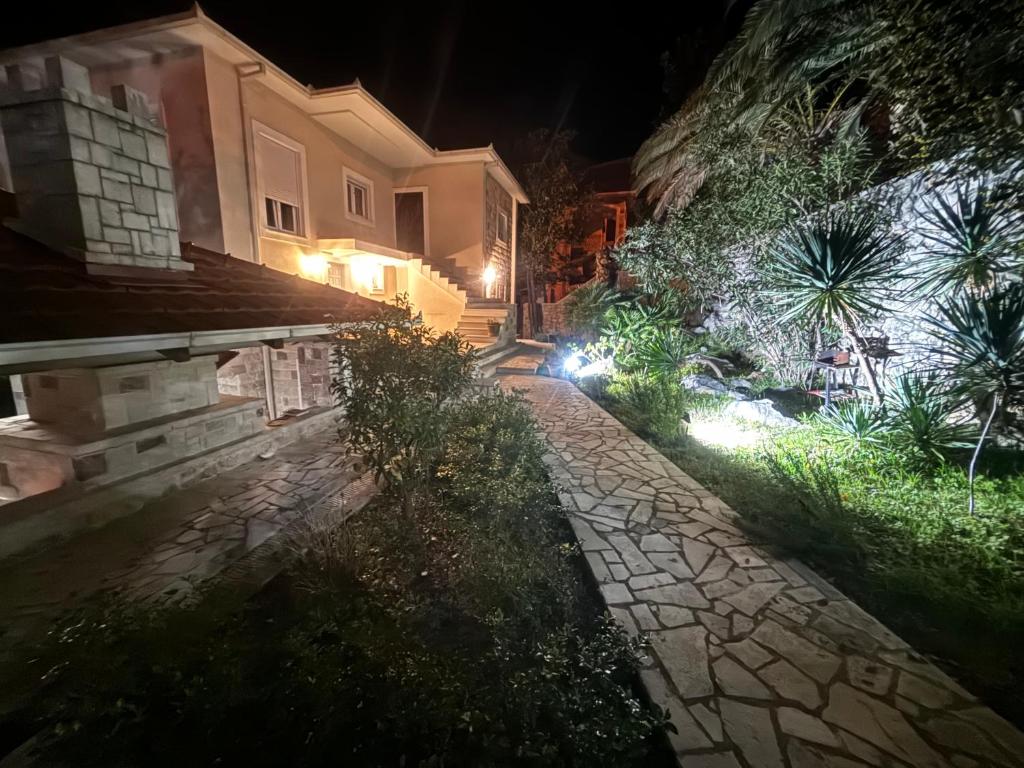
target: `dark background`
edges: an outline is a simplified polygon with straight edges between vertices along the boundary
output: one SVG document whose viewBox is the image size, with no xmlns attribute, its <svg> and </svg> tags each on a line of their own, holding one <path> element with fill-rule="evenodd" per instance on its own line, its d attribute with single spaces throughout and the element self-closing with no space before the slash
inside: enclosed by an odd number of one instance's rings
<svg viewBox="0 0 1024 768">
<path fill-rule="evenodd" d="M 494 143 L 501 154 L 511 157 L 517 140 L 535 128 L 568 129 L 577 133 L 572 149 L 585 160 L 602 161 L 630 155 L 701 79 L 708 63 L 735 28 L 747 2 L 724 0 L 684 0 L 664 5 L 634 2 L 497 4 L 466 0 L 408 3 L 367 0 L 330 3 L 287 0 L 264 4 L 209 0 L 201 5 L 210 17 L 300 81 L 320 88 L 347 83 L 358 77 L 364 86 L 432 145 L 445 149 Z M 0 49 L 188 9 L 186 2 L 85 2 L 72 4 L 35 2 L 30 16 L 6 17 L 0 28 Z"/>
</svg>

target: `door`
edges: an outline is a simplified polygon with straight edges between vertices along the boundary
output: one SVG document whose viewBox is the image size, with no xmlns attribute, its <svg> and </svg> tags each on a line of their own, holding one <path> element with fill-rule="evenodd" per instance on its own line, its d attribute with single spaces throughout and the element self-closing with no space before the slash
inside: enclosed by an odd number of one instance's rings
<svg viewBox="0 0 1024 768">
<path fill-rule="evenodd" d="M 426 251 L 425 204 L 425 193 L 421 191 L 401 191 L 395 193 L 396 246 L 400 250 L 425 255 Z"/>
</svg>

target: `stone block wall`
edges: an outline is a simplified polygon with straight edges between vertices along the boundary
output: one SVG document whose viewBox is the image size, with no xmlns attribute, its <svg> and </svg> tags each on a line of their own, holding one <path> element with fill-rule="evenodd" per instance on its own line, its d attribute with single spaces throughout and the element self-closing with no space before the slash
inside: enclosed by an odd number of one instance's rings
<svg viewBox="0 0 1024 768">
<path fill-rule="evenodd" d="M 497 272 L 497 279 L 492 289 L 492 298 L 510 301 L 511 291 L 511 242 L 504 243 L 496 240 L 498 211 L 503 211 L 508 217 L 511 241 L 511 228 L 513 224 L 513 199 L 491 175 L 485 177 L 485 214 L 484 255 L 485 263 L 494 266 Z"/>
<path fill-rule="evenodd" d="M 46 83 L 35 88 L 19 64 L 6 67 L 6 86 L 0 92 L 0 118 L 9 159 L 12 184 L 18 200 L 19 227 L 35 238 L 83 258 L 88 264 L 154 267 L 189 271 L 193 265 L 181 260 L 176 207 L 166 133 L 152 118 L 144 95 L 124 85 L 113 87 L 110 100 L 91 93 L 88 70 L 66 59 L 56 57 L 46 60 Z"/>
<path fill-rule="evenodd" d="M 22 375 L 22 380 L 29 416 L 35 421 L 73 435 L 94 435 L 144 422 L 215 405 L 219 400 L 216 373 L 216 357 L 209 356 L 178 363 L 169 361 L 151 362 L 91 369 L 69 369 Z"/>
<path fill-rule="evenodd" d="M 269 350 L 273 379 L 276 412 L 280 415 L 289 410 L 334 405 L 330 390 L 331 376 L 331 345 L 323 342 L 304 342 L 285 345 L 282 349 Z M 220 392 L 224 394 L 267 399 L 262 348 L 245 348 L 238 351 L 238 355 L 218 370 L 217 377 Z"/>
</svg>

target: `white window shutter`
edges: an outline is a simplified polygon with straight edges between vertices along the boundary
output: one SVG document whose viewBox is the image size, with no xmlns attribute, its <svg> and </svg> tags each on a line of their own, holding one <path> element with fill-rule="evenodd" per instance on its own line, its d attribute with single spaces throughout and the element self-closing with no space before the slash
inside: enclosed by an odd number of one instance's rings
<svg viewBox="0 0 1024 768">
<path fill-rule="evenodd" d="M 301 160 L 298 152 L 262 134 L 257 135 L 257 166 L 264 195 L 292 205 L 298 208 L 301 207 Z"/>
</svg>

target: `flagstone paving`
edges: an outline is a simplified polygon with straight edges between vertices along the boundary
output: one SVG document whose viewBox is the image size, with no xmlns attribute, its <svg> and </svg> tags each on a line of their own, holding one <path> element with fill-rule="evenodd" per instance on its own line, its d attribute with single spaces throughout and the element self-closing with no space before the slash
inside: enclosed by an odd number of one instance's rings
<svg viewBox="0 0 1024 768">
<path fill-rule="evenodd" d="M 640 676 L 652 700 L 668 709 L 677 732 L 668 735 L 683 768 L 799 768 L 1024 766 L 1024 736 L 882 625 L 798 561 L 780 559 L 750 540 L 738 526 L 735 512 L 565 380 L 513 375 L 501 378 L 502 387 L 524 390 L 551 447 L 547 460 L 561 500 L 610 612 L 629 633 L 646 633 L 652 646 Z"/>
<path fill-rule="evenodd" d="M 112 589 L 132 599 L 179 600 L 190 594 L 199 583 L 222 575 L 305 513 L 326 513 L 325 505 L 343 506 L 346 513 L 362 505 L 376 490 L 371 477 L 356 467 L 334 427 L 284 447 L 267 459 L 258 459 L 146 504 L 138 512 L 40 551 L 0 560 L 0 679 L 7 664 L 17 664 L 58 615 L 90 595 Z"/>
</svg>

